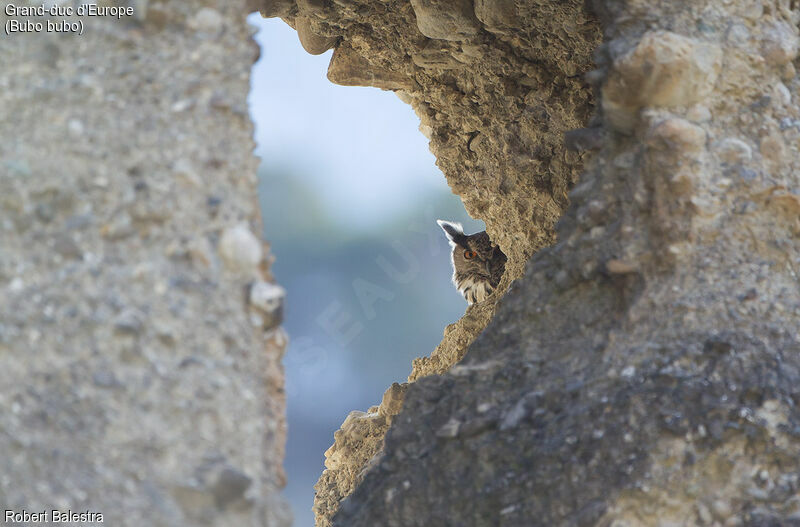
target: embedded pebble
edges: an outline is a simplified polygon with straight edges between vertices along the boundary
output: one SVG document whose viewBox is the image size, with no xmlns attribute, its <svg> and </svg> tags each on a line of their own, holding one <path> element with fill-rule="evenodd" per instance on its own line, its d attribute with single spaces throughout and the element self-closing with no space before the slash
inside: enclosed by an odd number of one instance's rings
<svg viewBox="0 0 800 527">
<path fill-rule="evenodd" d="M 260 6 L 259 11 L 264 18 L 269 18 L 278 17 L 282 18 L 288 16 L 295 6 L 295 0 L 270 0 L 268 1 L 259 2 Z"/>
<path fill-rule="evenodd" d="M 774 91 L 776 99 L 784 106 L 788 106 L 791 102 L 792 97 L 790 92 L 784 83 L 780 82 L 775 85 Z"/>
<path fill-rule="evenodd" d="M 436 436 L 442 438 L 453 438 L 457 436 L 461 425 L 460 421 L 454 418 L 452 418 L 437 430 Z"/>
<path fill-rule="evenodd" d="M 522 420 L 528 415 L 527 404 L 527 400 L 523 397 L 504 415 L 499 427 L 501 431 L 508 430 L 517 427 Z"/>
<path fill-rule="evenodd" d="M 744 25 L 740 23 L 733 23 L 728 30 L 726 34 L 726 39 L 729 44 L 736 46 L 745 46 L 749 43 L 750 35 L 749 29 Z"/>
<path fill-rule="evenodd" d="M 698 151 L 705 146 L 706 138 L 706 133 L 704 129 L 684 119 L 678 118 L 669 118 L 655 123 L 651 128 L 647 143 L 651 146 L 664 147 L 665 150 L 679 152 L 681 151 L 692 152 Z"/>
<path fill-rule="evenodd" d="M 207 7 L 203 7 L 191 18 L 189 25 L 191 28 L 199 31 L 210 32 L 217 32 L 222 28 L 224 21 L 223 17 L 217 10 Z"/>
<path fill-rule="evenodd" d="M 476 17 L 491 31 L 498 32 L 504 28 L 509 28 L 513 27 L 519 15 L 517 6 L 514 0 L 475 0 L 474 5 Z"/>
<path fill-rule="evenodd" d="M 8 286 L 8 291 L 11 293 L 17 293 L 22 291 L 25 287 L 24 281 L 18 277 L 14 277 L 10 282 Z"/>
<path fill-rule="evenodd" d="M 713 522 L 713 518 L 711 513 L 708 507 L 702 502 L 698 501 L 696 504 L 696 509 L 698 518 L 702 525 L 709 525 Z"/>
<path fill-rule="evenodd" d="M 611 259 L 606 262 L 606 269 L 609 273 L 614 274 L 626 274 L 635 273 L 638 271 L 637 266 L 633 263 L 622 260 L 615 259 Z"/>
<path fill-rule="evenodd" d="M 94 373 L 92 377 L 94 384 L 99 387 L 108 388 L 119 386 L 120 384 L 113 371 L 101 370 Z"/>
<path fill-rule="evenodd" d="M 245 224 L 239 224 L 224 231 L 219 242 L 219 252 L 227 268 L 236 271 L 254 271 L 256 267 L 261 262 L 263 255 L 262 245 L 260 241 Z"/>
<path fill-rule="evenodd" d="M 385 391 L 379 409 L 382 415 L 392 416 L 396 415 L 401 411 L 407 386 L 406 384 L 393 383 L 391 387 Z"/>
<path fill-rule="evenodd" d="M 765 30 L 762 37 L 761 54 L 767 63 L 774 66 L 782 65 L 792 61 L 798 55 L 798 38 L 796 34 L 796 30 L 784 22 L 778 22 L 773 24 Z"/>
<path fill-rule="evenodd" d="M 660 30 L 646 32 L 635 47 L 615 60 L 607 81 L 602 91 L 602 104 L 610 124 L 616 128 L 626 130 L 633 127 L 637 119 L 638 110 L 643 107 L 656 106 L 671 107 L 696 103 L 705 98 L 712 90 L 721 67 L 722 51 L 718 46 L 701 42 L 675 33 Z"/>
<path fill-rule="evenodd" d="M 297 0 L 297 6 L 301 12 L 310 13 L 317 15 L 322 14 L 325 10 L 326 4 L 326 0 Z"/>
<path fill-rule="evenodd" d="M 214 262 L 214 258 L 212 248 L 208 240 L 204 237 L 194 237 L 188 244 L 186 248 L 187 253 L 192 261 L 205 267 L 210 267 Z"/>
<path fill-rule="evenodd" d="M 752 156 L 752 150 L 750 146 L 742 140 L 735 138 L 726 138 L 719 142 L 717 149 L 718 154 L 723 161 L 729 163 L 739 163 L 751 160 Z"/>
<path fill-rule="evenodd" d="M 172 170 L 173 176 L 177 178 L 184 183 L 187 183 L 193 186 L 197 187 L 201 186 L 202 181 L 193 166 L 192 162 L 185 158 L 180 158 L 174 163 Z"/>
<path fill-rule="evenodd" d="M 454 40 L 461 40 L 477 34 L 479 30 L 479 23 L 474 14 L 472 0 L 411 0 L 411 4 L 414 10 L 419 31 L 427 37 L 435 39 Z"/>
<path fill-rule="evenodd" d="M 67 258 L 78 259 L 82 257 L 82 251 L 76 242 L 68 234 L 57 235 L 53 243 L 53 247 L 56 252 L 63 257 Z"/>
<path fill-rule="evenodd" d="M 723 521 L 729 518 L 733 513 L 732 509 L 729 503 L 721 499 L 717 499 L 712 502 L 711 507 L 712 511 L 718 521 Z"/>
<path fill-rule="evenodd" d="M 386 90 L 411 90 L 415 82 L 402 73 L 379 67 L 371 63 L 346 43 L 339 44 L 333 54 L 328 68 L 327 77 L 333 83 L 345 86 L 371 86 Z"/>
<path fill-rule="evenodd" d="M 132 309 L 126 309 L 115 318 L 113 323 L 115 330 L 121 333 L 132 334 L 132 335 L 139 334 L 142 330 L 144 326 L 144 322 L 140 313 Z"/>
<path fill-rule="evenodd" d="M 712 116 L 710 111 L 708 107 L 700 104 L 696 104 L 691 107 L 687 113 L 686 116 L 688 120 L 698 123 L 702 123 L 710 121 Z"/>
<path fill-rule="evenodd" d="M 784 158 L 785 145 L 782 137 L 776 134 L 771 134 L 761 139 L 760 150 L 759 148 L 761 154 L 766 161 L 773 163 L 780 163 Z"/>
<path fill-rule="evenodd" d="M 764 9 L 761 0 L 748 0 L 744 5 L 742 14 L 744 18 L 751 20 L 758 20 L 763 14 Z"/>
<path fill-rule="evenodd" d="M 307 53 L 314 55 L 319 55 L 330 49 L 335 45 L 337 38 L 318 35 L 313 30 L 310 23 L 310 17 L 302 16 L 295 19 L 296 30 L 301 44 Z"/>
<path fill-rule="evenodd" d="M 83 123 L 78 119 L 70 119 L 68 122 L 68 130 L 70 134 L 74 137 L 79 137 L 83 135 L 85 130 Z"/>
<path fill-rule="evenodd" d="M 254 283 L 251 287 L 249 297 L 250 304 L 268 315 L 275 315 L 282 308 L 286 293 L 285 289 L 278 285 L 266 282 L 259 281 Z"/>
<path fill-rule="evenodd" d="M 252 484 L 252 478 L 240 470 L 234 467 L 226 466 L 219 474 L 217 480 L 214 484 L 211 489 L 218 507 L 224 508 L 242 498 L 247 490 Z"/>
</svg>

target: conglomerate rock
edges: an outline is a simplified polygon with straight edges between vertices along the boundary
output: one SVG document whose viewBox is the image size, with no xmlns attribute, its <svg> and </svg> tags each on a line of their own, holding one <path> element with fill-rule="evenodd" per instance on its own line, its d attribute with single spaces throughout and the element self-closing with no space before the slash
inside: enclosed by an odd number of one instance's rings
<svg viewBox="0 0 800 527">
<path fill-rule="evenodd" d="M 426 0 L 378 2 L 317 0 L 299 2 L 290 8 L 284 2 L 264 1 L 260 9 L 264 16 L 279 16 L 298 30 L 300 41 L 308 52 L 316 53 L 335 45 L 328 73 L 329 80 L 344 85 L 368 85 L 394 91 L 419 114 L 421 131 L 430 137 L 430 146 L 453 191 L 461 196 L 469 213 L 486 222 L 488 232 L 509 257 L 506 275 L 496 296 L 501 296 L 513 278 L 521 277 L 526 260 L 537 250 L 553 242 L 553 226 L 567 204 L 567 192 L 578 179 L 583 153 L 565 149 L 562 133 L 585 125 L 593 110 L 593 93 L 581 74 L 591 68 L 591 53 L 600 42 L 600 27 L 595 17 L 585 11 L 583 0 L 490 3 L 455 0 Z M 338 439 L 328 454 L 343 462 L 330 463 L 317 488 L 318 521 L 323 526 L 364 472 L 364 462 L 379 453 L 388 421 L 369 412 L 358 419 L 349 419 L 346 426 L 356 426 L 373 416 L 376 420 L 362 440 L 347 447 L 352 456 L 338 456 L 338 448 L 345 448 Z M 443 342 L 430 356 L 415 360 L 409 381 L 444 372 L 459 360 L 470 343 L 483 330 L 495 311 L 495 299 L 470 308 L 464 318 L 446 330 Z M 340 438 L 363 434 L 343 427 Z"/>
<path fill-rule="evenodd" d="M 41 32 L 4 34 L 0 56 L 0 403 L 0 500 L 3 510 L 38 512 L 54 509 L 101 513 L 106 526 L 289 526 L 289 511 L 277 492 L 285 480 L 281 467 L 285 435 L 281 358 L 287 340 L 279 326 L 281 289 L 271 283 L 268 252 L 259 237 L 252 127 L 246 110 L 250 68 L 257 57 L 243 2 L 134 2 L 135 16 L 120 19 L 83 16 L 84 34 Z M 17 20 L 46 23 L 49 18 L 13 17 Z"/>
<path fill-rule="evenodd" d="M 800 523 L 800 253 L 800 109 L 797 72 L 799 6 L 790 0 L 681 0 L 474 1 L 474 19 L 460 0 L 373 2 L 331 0 L 314 11 L 311 27 L 321 36 L 339 39 L 330 69 L 332 81 L 370 84 L 394 90 L 415 108 L 449 184 L 510 257 L 506 282 L 517 279 L 502 299 L 472 306 L 430 358 L 416 362 L 402 403 L 383 442 L 364 419 L 385 419 L 385 409 L 349 417 L 328 455 L 335 460 L 316 486 L 318 526 L 721 525 L 792 525 Z M 336 60 L 341 49 L 359 56 L 348 75 Z M 580 173 L 568 210 L 554 232 L 551 228 Z M 308 13 L 301 3 L 284 15 L 288 21 Z M 595 110 L 586 81 L 595 88 L 600 102 Z"/>
</svg>

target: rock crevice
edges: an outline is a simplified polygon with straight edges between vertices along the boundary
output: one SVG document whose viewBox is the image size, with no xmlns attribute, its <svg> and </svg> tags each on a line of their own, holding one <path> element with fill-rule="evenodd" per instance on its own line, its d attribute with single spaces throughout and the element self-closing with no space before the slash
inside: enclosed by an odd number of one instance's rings
<svg viewBox="0 0 800 527">
<path fill-rule="evenodd" d="M 318 482 L 316 509 L 319 526 L 506 525 L 629 525 L 787 525 L 800 519 L 797 474 L 798 387 L 800 383 L 800 247 L 799 115 L 797 66 L 799 12 L 795 1 L 684 2 L 679 1 L 507 2 L 413 1 L 376 4 L 338 0 L 320 5 L 313 28 L 359 59 L 331 67 L 333 81 L 393 89 L 415 109 L 446 179 L 509 257 L 504 286 L 495 299 L 471 307 L 429 358 L 415 360 L 399 413 L 388 415 L 382 406 L 348 420 L 330 453 L 338 457 Z M 307 11 L 301 4 L 288 10 L 287 21 Z M 366 426 L 372 414 L 384 419 L 377 430 Z"/>
<path fill-rule="evenodd" d="M 469 213 L 486 222 L 488 232 L 508 256 L 506 276 L 492 301 L 472 306 L 461 320 L 446 329 L 444 340 L 431 355 L 414 361 L 409 381 L 444 372 L 458 361 L 495 312 L 495 304 L 512 280 L 521 276 L 527 259 L 537 250 L 553 242 L 553 226 L 568 203 L 567 193 L 577 180 L 584 153 L 564 148 L 562 133 L 585 126 L 593 110 L 593 93 L 581 74 L 591 69 L 591 53 L 600 42 L 600 27 L 594 16 L 585 10 L 583 1 L 513 3 L 418 0 L 375 3 L 342 1 L 289 4 L 266 2 L 260 11 L 266 16 L 280 16 L 296 30 L 305 49 L 313 53 L 335 46 L 327 77 L 337 84 L 371 86 L 394 91 L 420 116 L 420 130 L 430 138 L 430 148 L 454 192 L 461 196 Z M 327 525 L 340 500 L 351 492 L 364 473 L 365 464 L 380 454 L 383 436 L 397 408 L 389 410 L 383 405 L 348 417 L 327 457 L 327 469 L 317 486 L 316 507 L 319 525 Z M 309 49 L 309 31 L 326 44 Z"/>
</svg>

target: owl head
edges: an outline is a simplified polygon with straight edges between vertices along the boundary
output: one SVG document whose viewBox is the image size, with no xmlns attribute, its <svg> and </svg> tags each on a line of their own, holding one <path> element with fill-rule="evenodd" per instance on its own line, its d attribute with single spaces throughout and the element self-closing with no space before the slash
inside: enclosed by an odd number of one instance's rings
<svg viewBox="0 0 800 527">
<path fill-rule="evenodd" d="M 492 293 L 499 283 L 505 268 L 506 257 L 499 248 L 493 244 L 485 231 L 469 235 L 464 234 L 462 224 L 441 220 L 436 221 L 443 230 L 452 248 L 451 259 L 453 267 L 453 281 L 456 287 L 470 304 L 484 300 Z"/>
</svg>

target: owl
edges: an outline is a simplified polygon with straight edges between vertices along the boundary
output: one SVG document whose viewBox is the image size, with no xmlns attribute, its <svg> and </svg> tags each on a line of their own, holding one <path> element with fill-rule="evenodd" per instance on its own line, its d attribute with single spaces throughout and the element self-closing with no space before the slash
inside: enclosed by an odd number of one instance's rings
<svg viewBox="0 0 800 527">
<path fill-rule="evenodd" d="M 461 224 L 440 220 L 436 221 L 444 231 L 452 248 L 451 260 L 454 270 L 452 280 L 458 290 L 465 298 L 469 305 L 485 300 L 494 290 L 498 285 L 505 270 L 506 257 L 499 247 L 493 244 L 485 231 L 469 235 L 464 234 Z"/>
</svg>

